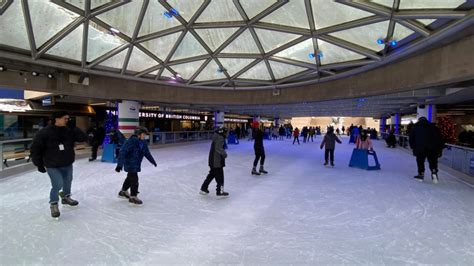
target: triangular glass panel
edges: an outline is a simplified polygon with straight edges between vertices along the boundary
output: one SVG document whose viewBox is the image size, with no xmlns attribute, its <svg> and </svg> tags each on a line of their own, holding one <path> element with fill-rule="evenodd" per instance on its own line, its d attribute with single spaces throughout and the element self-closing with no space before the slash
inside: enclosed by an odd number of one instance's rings
<svg viewBox="0 0 474 266">
<path fill-rule="evenodd" d="M 261 0 L 257 1 L 253 0 L 241 0 L 239 1 L 243 8 L 249 19 L 251 19 L 272 5 L 278 1 L 272 0 Z"/>
<path fill-rule="evenodd" d="M 269 60 L 270 65 L 272 69 L 272 71 L 275 77 L 275 79 L 281 79 L 292 75 L 303 71 L 307 70 L 307 68 L 305 68 L 293 65 L 278 62 Z"/>
<path fill-rule="evenodd" d="M 426 26 L 427 26 L 434 22 L 435 21 L 437 20 L 435 19 L 417 19 L 415 20 L 421 23 Z"/>
<path fill-rule="evenodd" d="M 212 59 L 208 64 L 195 79 L 197 81 L 203 81 L 221 79 L 227 78 L 226 77 L 222 69 L 220 69 L 216 62 Z"/>
<path fill-rule="evenodd" d="M 369 1 L 372 2 L 376 4 L 380 5 L 390 8 L 394 7 L 393 6 L 394 0 L 373 0 Z"/>
<path fill-rule="evenodd" d="M 315 24 L 316 29 L 324 28 L 336 25 L 366 17 L 373 15 L 373 14 L 362 10 L 345 5 L 341 3 L 331 1 L 323 0 L 312 0 L 312 8 Z"/>
<path fill-rule="evenodd" d="M 260 29 L 256 28 L 255 30 L 260 41 L 266 53 L 281 46 L 301 36 L 299 35 L 281 32 Z"/>
<path fill-rule="evenodd" d="M 133 35 L 142 6 L 145 3 L 142 1 L 131 1 L 102 14 L 98 15 L 99 20 L 100 19 L 115 29 L 130 37 Z"/>
<path fill-rule="evenodd" d="M 266 80 L 271 80 L 271 77 L 269 73 L 266 65 L 264 61 L 261 61 L 261 62 L 251 68 L 239 76 L 238 78 L 243 79 Z"/>
<path fill-rule="evenodd" d="M 141 36 L 171 28 L 177 26 L 181 25 L 179 21 L 175 17 L 168 18 L 163 14 L 168 11 L 157 1 L 150 1 L 147 8 L 139 33 L 139 36 Z M 141 2 L 140 0 L 135 2 Z"/>
<path fill-rule="evenodd" d="M 313 41 L 311 38 L 307 40 L 299 43 L 280 52 L 276 54 L 274 56 L 292 59 L 299 61 L 316 64 L 315 58 L 310 56 L 310 54 L 314 54 L 314 48 Z"/>
<path fill-rule="evenodd" d="M 207 52 L 204 48 L 196 39 L 190 32 L 187 32 L 185 36 L 177 48 L 173 55 L 172 59 L 175 60 L 196 56 L 207 54 Z"/>
<path fill-rule="evenodd" d="M 27 32 L 25 24 L 22 10 L 21 1 L 13 1 L 13 2 L 0 17 L 0 23 L 1 27 L 0 34 L 0 44 L 23 49 L 30 50 Z"/>
<path fill-rule="evenodd" d="M 83 28 L 83 24 L 77 27 L 77 28 L 67 35 L 60 41 L 54 46 L 45 53 L 69 59 L 80 61 L 82 60 L 82 44 Z"/>
<path fill-rule="evenodd" d="M 88 40 L 87 53 L 87 61 L 90 62 L 102 55 L 112 50 L 117 47 L 126 43 L 126 42 L 119 37 L 113 34 L 111 34 L 109 30 L 103 28 L 96 24 L 92 21 L 90 21 L 89 24 Z"/>
<path fill-rule="evenodd" d="M 429 1 L 425 0 L 401 0 L 400 3 L 399 9 L 454 9 L 467 2 L 466 0 L 433 0 Z"/>
<path fill-rule="evenodd" d="M 387 35 L 389 23 L 387 20 L 382 22 L 376 23 L 362 26 L 346 30 L 336 32 L 329 34 L 335 37 L 348 41 L 363 47 L 370 49 L 374 51 L 378 51 L 383 50 L 384 46 L 377 43 L 377 40 L 381 38 L 384 39 Z"/>
<path fill-rule="evenodd" d="M 157 38 L 158 39 L 153 39 L 149 41 L 143 42 L 140 44 L 142 45 L 159 58 L 164 61 L 167 57 L 169 53 L 181 34 L 181 32 L 177 32 L 172 34 Z"/>
<path fill-rule="evenodd" d="M 162 77 L 172 77 L 174 76 L 169 70 L 165 68 L 162 73 L 161 76 Z"/>
<path fill-rule="evenodd" d="M 75 13 L 69 11 L 65 11 L 65 9 L 49 1 L 37 0 L 32 0 L 28 2 L 33 30 L 35 38 L 36 46 L 39 47 L 64 28 L 80 16 Z M 54 23 L 47 23 L 50 21 L 54 21 Z"/>
<path fill-rule="evenodd" d="M 188 63 L 180 64 L 171 66 L 172 69 L 184 79 L 187 80 L 192 77 L 194 73 L 198 70 L 205 60 L 198 60 L 200 61 L 195 61 Z"/>
<path fill-rule="evenodd" d="M 170 6 L 176 9 L 181 17 L 182 17 L 187 21 L 189 21 L 195 13 L 201 6 L 204 2 L 203 0 L 191 0 L 193 1 L 185 0 L 186 1 L 180 0 L 169 0 L 167 1 L 170 5 Z"/>
<path fill-rule="evenodd" d="M 290 1 L 282 6 L 278 9 L 262 19 L 261 21 L 276 24 L 309 29 L 309 24 L 306 12 L 305 4 L 303 0 L 298 0 L 294 1 Z"/>
<path fill-rule="evenodd" d="M 158 62 L 154 60 L 154 59 L 150 57 L 138 48 L 134 47 L 127 67 L 127 70 L 138 72 L 142 71 L 154 66 L 158 65 Z"/>
<path fill-rule="evenodd" d="M 219 58 L 219 61 L 227 71 L 227 73 L 231 76 L 235 75 L 238 72 L 243 68 L 248 65 L 256 59 L 236 58 Z"/>
<path fill-rule="evenodd" d="M 215 51 L 221 45 L 234 33 L 239 29 L 237 28 L 219 28 L 217 29 L 196 29 L 196 31 L 199 35 L 209 47 L 212 51 Z"/>
<path fill-rule="evenodd" d="M 94 9 L 98 7 L 102 6 L 111 2 L 113 1 L 111 0 L 91 0 L 91 9 Z M 114 0 L 116 1 L 118 0 Z"/>
<path fill-rule="evenodd" d="M 321 54 L 320 60 L 323 65 L 342 62 L 356 60 L 366 58 L 362 55 L 338 46 L 318 39 L 318 47 Z"/>
<path fill-rule="evenodd" d="M 224 49 L 221 53 L 243 53 L 258 54 L 260 53 L 258 48 L 249 30 L 247 29 L 242 33 Z"/>
<path fill-rule="evenodd" d="M 85 1 L 87 0 L 67 0 L 63 1 L 74 6 L 82 10 L 86 9 L 85 8 Z"/>
<path fill-rule="evenodd" d="M 196 22 L 200 23 L 203 22 L 212 22 L 235 21 L 239 21 L 243 20 L 239 12 L 235 6 L 232 0 L 219 0 L 217 1 L 211 1 L 210 3 L 202 13 L 199 17 Z"/>
<path fill-rule="evenodd" d="M 156 76 L 158 74 L 159 70 L 155 70 L 155 71 L 148 73 L 148 75 L 152 75 Z"/>
<path fill-rule="evenodd" d="M 124 49 L 124 50 L 112 57 L 106 60 L 99 64 L 99 66 L 104 66 L 121 70 L 123 68 L 123 64 L 127 54 L 128 49 Z"/>
<path fill-rule="evenodd" d="M 394 39 L 398 41 L 402 40 L 410 35 L 414 33 L 414 31 L 396 22 L 393 35 L 393 39 Z"/>
</svg>

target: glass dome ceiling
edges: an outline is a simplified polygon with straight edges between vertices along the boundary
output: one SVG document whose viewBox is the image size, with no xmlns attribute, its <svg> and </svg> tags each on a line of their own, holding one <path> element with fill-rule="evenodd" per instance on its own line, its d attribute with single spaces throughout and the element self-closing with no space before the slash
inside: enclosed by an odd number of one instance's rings
<svg viewBox="0 0 474 266">
<path fill-rule="evenodd" d="M 328 77 L 336 78 L 344 72 L 382 62 L 393 54 L 404 53 L 401 48 L 431 37 L 435 30 L 439 31 L 458 20 L 470 16 L 470 4 L 461 0 L 375 0 L 371 1 L 329 0 L 167 0 L 120 1 L 104 0 L 32 0 L 24 1 L 2 0 L 0 4 L 0 50 L 5 52 L 27 54 L 40 64 L 44 60 L 60 61 L 63 66 L 80 67 L 83 72 L 108 74 L 112 73 L 123 78 L 141 79 L 158 83 L 192 87 L 225 89 L 246 88 L 268 88 L 320 81 Z"/>
</svg>

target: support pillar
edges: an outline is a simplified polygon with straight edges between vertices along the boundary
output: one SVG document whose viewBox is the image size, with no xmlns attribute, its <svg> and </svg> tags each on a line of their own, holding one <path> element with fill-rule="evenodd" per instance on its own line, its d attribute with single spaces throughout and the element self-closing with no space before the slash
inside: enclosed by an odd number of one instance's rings
<svg viewBox="0 0 474 266">
<path fill-rule="evenodd" d="M 402 116 L 398 113 L 397 113 L 392 116 L 391 117 L 391 123 L 392 129 L 396 130 L 395 131 L 395 134 L 400 134 L 401 117 Z"/>
<path fill-rule="evenodd" d="M 417 107 L 417 119 L 419 119 L 421 117 L 425 117 L 430 122 L 436 122 L 436 106 L 434 105 L 421 105 Z"/>
<path fill-rule="evenodd" d="M 219 111 L 215 111 L 217 112 L 214 112 L 214 128 L 224 127 L 224 124 L 225 116 L 224 112 Z"/>
<path fill-rule="evenodd" d="M 140 107 L 138 102 L 134 101 L 127 101 L 123 101 L 118 103 L 118 128 L 121 132 L 123 134 L 128 137 L 133 134 L 136 127 L 139 126 L 139 109 Z"/>
<path fill-rule="evenodd" d="M 380 133 L 382 133 L 386 132 L 386 126 L 387 118 L 385 117 L 381 118 L 380 119 L 380 128 L 379 126 Z"/>
</svg>

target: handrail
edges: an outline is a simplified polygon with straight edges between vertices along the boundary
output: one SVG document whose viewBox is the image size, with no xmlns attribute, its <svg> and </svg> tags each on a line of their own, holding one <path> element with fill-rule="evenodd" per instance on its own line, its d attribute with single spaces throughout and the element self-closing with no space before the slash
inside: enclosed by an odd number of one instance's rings
<svg viewBox="0 0 474 266">
<path fill-rule="evenodd" d="M 458 149 L 467 150 L 465 151 L 470 151 L 474 152 L 474 148 L 473 148 L 462 146 L 451 144 L 445 144 L 445 146 L 448 146 L 453 147 Z"/>
<path fill-rule="evenodd" d="M 24 142 L 31 141 L 34 139 L 32 138 L 25 138 L 21 139 L 14 139 L 10 140 L 0 141 L 0 145 L 3 144 L 13 143 L 18 142 Z"/>
</svg>

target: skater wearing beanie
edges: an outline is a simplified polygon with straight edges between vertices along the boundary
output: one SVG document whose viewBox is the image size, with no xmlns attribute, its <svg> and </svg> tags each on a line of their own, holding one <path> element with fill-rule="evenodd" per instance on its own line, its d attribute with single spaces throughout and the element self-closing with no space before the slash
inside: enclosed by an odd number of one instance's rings
<svg viewBox="0 0 474 266">
<path fill-rule="evenodd" d="M 340 144 L 341 144 L 341 142 L 338 137 L 334 134 L 334 129 L 333 127 L 329 127 L 327 133 L 324 137 L 323 141 L 321 143 L 320 147 L 322 150 L 325 145 L 325 161 L 324 166 L 328 165 L 328 158 L 329 156 L 331 166 L 334 167 L 334 156 L 335 144 L 336 142 Z"/>
<path fill-rule="evenodd" d="M 72 206 L 78 205 L 78 201 L 71 198 L 71 187 L 73 176 L 73 162 L 75 161 L 74 142 L 83 142 L 87 140 L 87 135 L 77 128 L 68 128 L 67 124 L 70 118 L 67 112 L 62 111 L 53 113 L 52 118 L 52 124 L 42 129 L 35 136 L 31 148 L 31 157 L 34 165 L 37 166 L 39 172 L 43 173 L 47 172 L 50 178 L 52 187 L 50 191 L 50 208 L 52 217 L 57 218 L 61 215 L 58 207 L 59 195 L 61 198 L 61 203 Z"/>
<path fill-rule="evenodd" d="M 293 139 L 293 143 L 294 145 L 295 141 L 297 141 L 299 146 L 300 142 L 299 141 L 299 136 L 300 132 L 298 128 L 294 128 L 296 129 L 293 131 L 294 141 Z"/>
<path fill-rule="evenodd" d="M 216 189 L 216 196 L 227 196 L 230 194 L 224 191 L 224 173 L 223 169 L 227 155 L 226 151 L 224 150 L 225 138 L 227 132 L 226 128 L 221 127 L 216 130 L 212 137 L 212 142 L 209 154 L 208 164 L 210 168 L 209 174 L 208 174 L 201 187 L 200 194 L 205 195 L 209 194 L 208 188 L 211 181 L 215 178 L 217 184 Z"/>
<path fill-rule="evenodd" d="M 267 174 L 268 172 L 264 170 L 265 154 L 263 143 L 263 132 L 259 127 L 258 123 L 256 123 L 254 129 L 254 140 L 255 140 L 254 144 L 255 158 L 252 169 L 251 174 L 254 175 Z M 259 161 L 260 159 L 260 167 L 258 173 L 256 169 L 256 168 Z"/>
<path fill-rule="evenodd" d="M 141 164 L 144 156 L 149 162 L 156 167 L 157 165 L 148 148 L 146 141 L 144 141 L 145 137 L 149 134 L 147 129 L 143 127 L 137 127 L 133 135 L 128 139 L 120 150 L 116 172 L 120 172 L 123 168 L 127 172 L 127 176 L 124 182 L 121 191 L 117 194 L 122 198 L 127 198 L 131 204 L 141 205 L 143 202 L 137 197 L 139 184 L 138 174 L 141 170 Z M 128 193 L 128 189 L 130 189 L 130 194 Z"/>
</svg>

